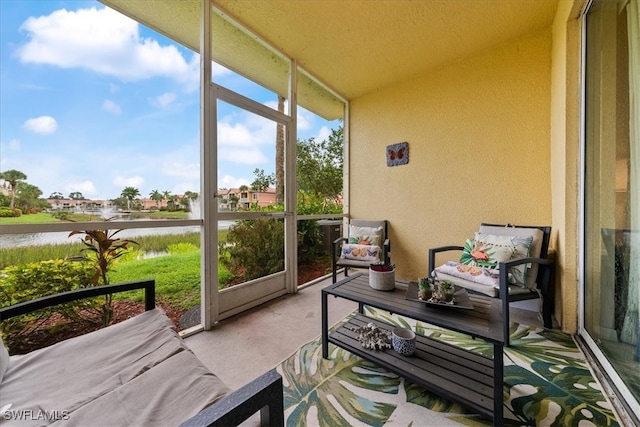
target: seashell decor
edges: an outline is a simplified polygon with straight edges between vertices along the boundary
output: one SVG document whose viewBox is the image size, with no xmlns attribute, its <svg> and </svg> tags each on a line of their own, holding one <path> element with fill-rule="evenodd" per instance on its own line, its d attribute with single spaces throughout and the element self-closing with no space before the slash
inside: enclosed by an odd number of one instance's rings
<svg viewBox="0 0 640 427">
<path fill-rule="evenodd" d="M 392 347 L 392 341 L 391 332 L 378 327 L 378 326 L 373 323 L 366 324 L 368 325 L 352 329 L 354 332 L 358 333 L 358 339 L 364 349 L 379 350 L 387 349 Z"/>
</svg>

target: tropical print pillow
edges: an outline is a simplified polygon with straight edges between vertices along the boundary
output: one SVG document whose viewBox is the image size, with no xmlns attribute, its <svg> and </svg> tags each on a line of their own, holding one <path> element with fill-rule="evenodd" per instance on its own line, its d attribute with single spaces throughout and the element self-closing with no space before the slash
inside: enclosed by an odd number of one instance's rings
<svg viewBox="0 0 640 427">
<path fill-rule="evenodd" d="M 493 269 L 498 269 L 499 262 L 505 262 L 514 259 L 528 257 L 531 245 L 533 240 L 533 236 L 517 236 L 495 235 L 476 232 L 474 239 L 468 239 L 465 243 L 460 262 L 462 264 Z M 517 284 L 525 286 L 526 271 L 528 266 L 526 263 L 509 269 L 509 279 L 510 283 Z"/>
</svg>

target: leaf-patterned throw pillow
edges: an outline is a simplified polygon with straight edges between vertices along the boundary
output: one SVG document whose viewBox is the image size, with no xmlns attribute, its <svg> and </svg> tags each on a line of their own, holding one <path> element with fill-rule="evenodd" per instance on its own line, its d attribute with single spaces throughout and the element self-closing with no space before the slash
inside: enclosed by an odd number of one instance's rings
<svg viewBox="0 0 640 427">
<path fill-rule="evenodd" d="M 460 264 L 496 269 L 498 268 L 498 263 L 528 256 L 533 239 L 533 236 L 507 236 L 487 234 L 476 232 L 474 239 L 468 239 L 465 243 L 462 255 L 460 259 Z M 524 264 L 510 269 L 509 281 L 514 284 L 525 285 L 526 270 L 528 265 Z"/>
</svg>

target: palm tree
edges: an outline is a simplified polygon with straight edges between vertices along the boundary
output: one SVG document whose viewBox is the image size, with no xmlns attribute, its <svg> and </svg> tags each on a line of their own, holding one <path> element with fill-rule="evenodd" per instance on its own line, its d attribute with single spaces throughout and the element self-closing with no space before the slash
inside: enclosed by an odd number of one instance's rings
<svg viewBox="0 0 640 427">
<path fill-rule="evenodd" d="M 10 204 L 9 208 L 13 210 L 15 203 L 15 198 L 16 188 L 19 182 L 27 179 L 27 175 L 20 171 L 16 170 L 9 170 L 4 172 L 0 173 L 0 178 L 8 182 L 10 186 L 11 194 Z"/>
<path fill-rule="evenodd" d="M 197 201 L 200 195 L 196 192 L 189 191 L 185 191 L 185 192 L 181 201 L 181 204 L 184 205 L 185 210 L 192 212 L 193 206 L 193 202 Z"/>
<path fill-rule="evenodd" d="M 162 192 L 163 198 L 163 199 L 167 201 L 167 206 L 171 197 L 171 195 L 170 191 L 166 190 Z"/>
<path fill-rule="evenodd" d="M 150 198 L 156 202 L 156 205 L 159 210 L 160 207 L 160 203 L 164 198 L 164 197 L 163 193 L 162 193 L 157 190 L 153 190 L 150 194 Z"/>
<path fill-rule="evenodd" d="M 125 198 L 127 201 L 127 210 L 131 210 L 131 201 L 136 198 L 140 195 L 140 193 L 138 189 L 133 187 L 125 187 L 121 194 L 121 197 Z"/>
<path fill-rule="evenodd" d="M 179 196 L 175 195 L 169 195 L 167 204 L 168 204 L 169 211 L 175 211 L 176 209 L 176 203 L 179 199 Z"/>
<path fill-rule="evenodd" d="M 184 197 L 191 201 L 193 201 L 198 200 L 199 196 L 198 192 L 186 191 L 185 190 Z"/>
</svg>

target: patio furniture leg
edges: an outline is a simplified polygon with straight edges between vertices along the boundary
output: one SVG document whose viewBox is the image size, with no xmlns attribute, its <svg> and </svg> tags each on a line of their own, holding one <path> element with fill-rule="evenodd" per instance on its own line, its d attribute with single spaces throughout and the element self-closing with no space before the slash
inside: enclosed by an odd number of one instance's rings
<svg viewBox="0 0 640 427">
<path fill-rule="evenodd" d="M 322 357 L 326 360 L 328 357 L 328 308 L 327 306 L 328 302 L 327 300 L 328 296 L 323 289 L 322 294 L 321 306 L 322 336 Z"/>
<path fill-rule="evenodd" d="M 503 425 L 503 414 L 504 410 L 503 401 L 503 378 L 504 374 L 503 369 L 504 364 L 503 355 L 503 346 L 494 343 L 494 395 L 493 397 L 494 425 Z"/>
</svg>

